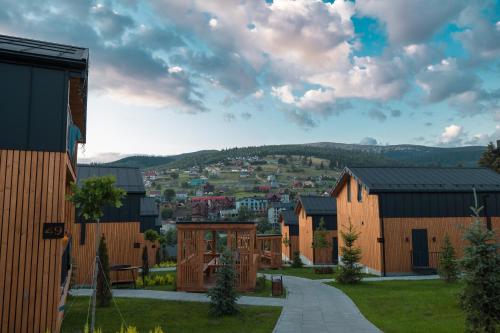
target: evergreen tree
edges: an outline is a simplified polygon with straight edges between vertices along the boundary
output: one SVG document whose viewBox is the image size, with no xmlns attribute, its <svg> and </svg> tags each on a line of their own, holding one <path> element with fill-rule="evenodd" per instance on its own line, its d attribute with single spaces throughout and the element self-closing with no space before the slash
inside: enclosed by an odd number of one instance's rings
<svg viewBox="0 0 500 333">
<path fill-rule="evenodd" d="M 110 288 L 110 276 L 109 259 L 105 237 L 103 234 L 99 243 L 99 262 L 100 262 L 97 280 L 97 289 L 96 293 L 97 301 L 97 306 L 102 307 L 109 306 L 111 301 L 112 295 Z"/>
<path fill-rule="evenodd" d="M 312 247 L 315 249 L 322 249 L 331 247 L 331 245 L 327 238 L 328 232 L 327 232 L 325 223 L 324 218 L 320 218 L 320 221 L 318 227 L 314 230 Z"/>
<path fill-rule="evenodd" d="M 341 264 L 338 269 L 336 276 L 336 280 L 341 283 L 351 284 L 360 282 L 362 278 L 361 267 L 358 262 L 361 260 L 361 249 L 355 246 L 355 243 L 359 236 L 359 234 L 352 225 L 350 222 L 347 232 L 341 231 L 341 235 L 344 244 L 341 247 L 341 256 L 342 254 Z"/>
<path fill-rule="evenodd" d="M 467 331 L 472 332 L 479 332 L 492 333 L 497 332 L 500 327 L 500 246 L 496 239 L 495 234 L 492 230 L 488 230 L 479 217 L 482 207 L 478 208 L 477 198 L 474 190 L 475 203 L 475 207 L 472 207 L 474 220 L 472 226 L 465 232 L 464 237 L 469 244 L 464 251 L 464 256 L 461 262 L 464 273 L 464 278 L 465 286 L 460 295 L 460 304 L 465 313 Z"/>
<path fill-rule="evenodd" d="M 236 274 L 232 255 L 229 251 L 225 251 L 221 257 L 221 265 L 216 274 L 216 285 L 207 292 L 210 299 L 210 314 L 216 317 L 226 315 L 231 315 L 238 312 L 236 301 L 238 297 L 235 286 L 236 282 Z"/>
<path fill-rule="evenodd" d="M 143 249 L 142 258 L 142 275 L 143 279 L 147 276 L 149 275 L 149 263 L 148 250 L 146 244 Z"/>
<path fill-rule="evenodd" d="M 495 148 L 494 143 L 490 142 L 487 147 L 486 151 L 482 154 L 478 163 L 480 166 L 489 168 L 495 171 L 500 173 L 500 147 Z"/>
<path fill-rule="evenodd" d="M 441 253 L 439 269 L 439 274 L 444 281 L 449 282 L 455 282 L 458 278 L 458 267 L 455 254 L 455 250 L 450 241 L 448 234 L 446 234 L 443 243 L 443 245 L 441 249 Z"/>
<path fill-rule="evenodd" d="M 295 251 L 294 253 L 293 260 L 291 267 L 296 268 L 302 268 L 304 264 L 303 263 L 300 257 L 300 253 L 299 251 Z"/>
</svg>

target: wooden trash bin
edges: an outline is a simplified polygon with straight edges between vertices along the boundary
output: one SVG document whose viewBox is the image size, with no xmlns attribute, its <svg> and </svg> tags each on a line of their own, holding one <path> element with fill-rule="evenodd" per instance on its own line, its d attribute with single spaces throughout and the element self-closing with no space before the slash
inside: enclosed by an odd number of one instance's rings
<svg viewBox="0 0 500 333">
<path fill-rule="evenodd" d="M 273 276 L 275 275 L 271 276 L 272 288 L 272 296 L 282 296 L 283 294 L 283 280 L 282 275 L 278 276 Z"/>
</svg>

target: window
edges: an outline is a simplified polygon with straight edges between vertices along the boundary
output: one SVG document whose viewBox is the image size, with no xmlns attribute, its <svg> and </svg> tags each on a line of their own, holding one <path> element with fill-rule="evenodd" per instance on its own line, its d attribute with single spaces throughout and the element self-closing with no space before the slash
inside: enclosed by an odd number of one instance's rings
<svg viewBox="0 0 500 333">
<path fill-rule="evenodd" d="M 347 182 L 347 201 L 350 202 L 351 202 L 351 183 L 350 178 Z"/>
<path fill-rule="evenodd" d="M 357 184 L 357 198 L 358 202 L 362 202 L 362 185 L 359 181 Z"/>
</svg>

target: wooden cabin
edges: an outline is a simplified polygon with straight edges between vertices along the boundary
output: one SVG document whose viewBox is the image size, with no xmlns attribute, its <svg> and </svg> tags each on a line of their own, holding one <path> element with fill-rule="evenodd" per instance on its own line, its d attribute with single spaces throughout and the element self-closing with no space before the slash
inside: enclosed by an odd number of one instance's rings
<svg viewBox="0 0 500 333">
<path fill-rule="evenodd" d="M 220 265 L 220 257 L 222 252 L 229 249 L 235 260 L 235 268 L 238 273 L 237 288 L 242 291 L 255 290 L 256 278 L 260 256 L 256 242 L 256 226 L 254 222 L 177 222 L 177 290 L 184 291 L 202 292 L 207 290 L 215 284 L 215 273 Z"/>
<path fill-rule="evenodd" d="M 144 239 L 144 232 L 149 229 L 153 229 L 159 231 L 160 223 L 158 207 L 153 198 L 145 197 L 145 188 L 139 168 L 102 166 L 96 165 L 78 165 L 78 184 L 81 185 L 86 178 L 102 176 L 114 176 L 116 180 L 116 186 L 126 191 L 126 196 L 122 201 L 123 205 L 119 208 L 106 207 L 100 225 L 100 230 L 106 239 L 110 266 L 126 265 L 135 266 L 142 266 L 142 255 L 144 246 L 148 247 L 148 256 L 150 268 L 156 263 L 156 252 L 159 247 L 158 241 L 153 243 Z M 72 250 L 76 265 L 74 280 L 77 285 L 91 285 L 95 254 L 96 238 L 96 223 L 85 222 L 82 217 L 78 216 L 72 232 L 74 240 Z M 113 283 L 119 283 L 132 282 L 132 272 L 118 272 L 112 271 L 110 276 Z"/>
<path fill-rule="evenodd" d="M 338 247 L 337 224 L 337 218 L 336 203 L 334 198 L 327 196 L 304 195 L 299 197 L 295 212 L 298 218 L 299 230 L 299 246 L 301 258 L 304 263 L 309 265 L 330 264 L 336 264 L 338 261 Z M 325 248 L 313 248 L 313 237 L 322 220 L 327 231 L 326 240 L 329 246 Z"/>
<path fill-rule="evenodd" d="M 74 206 L 64 199 L 70 192 L 69 184 L 76 180 L 77 143 L 85 143 L 88 66 L 88 49 L 21 38 L 0 35 L 0 245 L 0 332 L 59 332 L 72 270 L 70 252 L 72 242 L 70 233 L 74 220 Z"/>
<path fill-rule="evenodd" d="M 438 267 L 439 257 L 444 238 L 447 233 L 459 257 L 464 247 L 463 235 L 464 228 L 472 222 L 470 207 L 474 205 L 473 188 L 477 191 L 479 204 L 484 206 L 483 219 L 488 227 L 500 233 L 500 175 L 488 169 L 476 168 L 383 168 L 345 168 L 332 192 L 337 201 L 337 214 L 340 227 L 345 229 L 350 221 L 360 234 L 357 244 L 363 252 L 361 262 L 369 272 L 381 275 L 398 275 L 416 273 L 433 273 Z"/>
<path fill-rule="evenodd" d="M 276 269 L 281 268 L 282 262 L 281 248 L 282 242 L 282 234 L 258 234 L 256 239 L 257 241 L 257 248 L 259 252 L 260 257 L 259 264 L 259 269 Z"/>
<path fill-rule="evenodd" d="M 300 252 L 299 243 L 299 227 L 297 215 L 295 214 L 294 210 L 286 210 L 281 212 L 279 219 L 279 223 L 281 228 L 282 238 L 281 250 L 282 256 L 282 260 L 288 261 L 292 261 L 294 257 L 294 252 Z M 286 238 L 289 241 L 285 241 Z"/>
</svg>

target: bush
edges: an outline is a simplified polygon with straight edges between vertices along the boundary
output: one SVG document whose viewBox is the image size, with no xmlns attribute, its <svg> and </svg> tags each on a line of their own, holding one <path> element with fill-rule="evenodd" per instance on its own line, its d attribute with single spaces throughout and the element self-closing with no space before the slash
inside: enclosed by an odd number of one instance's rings
<svg viewBox="0 0 500 333">
<path fill-rule="evenodd" d="M 136 279 L 136 286 L 140 288 L 151 286 L 173 285 L 176 281 L 175 280 L 175 276 L 172 274 L 151 274 L 151 275 Z"/>
<path fill-rule="evenodd" d="M 293 261 L 291 267 L 296 268 L 302 268 L 304 264 L 303 263 L 300 257 L 300 252 L 296 251 L 294 252 Z"/>
<path fill-rule="evenodd" d="M 154 268 L 165 268 L 176 267 L 177 263 L 174 261 L 163 261 L 158 264 L 154 265 Z"/>
<path fill-rule="evenodd" d="M 455 255 L 455 251 L 453 247 L 449 238 L 448 234 L 446 234 L 444 240 L 443 245 L 441 249 L 441 254 L 439 266 L 439 274 L 442 279 L 447 282 L 455 282 L 458 278 L 458 267 Z"/>
<path fill-rule="evenodd" d="M 266 277 L 263 275 L 261 275 L 257 277 L 256 284 L 256 291 L 261 291 L 265 289 L 266 287 Z"/>
<path fill-rule="evenodd" d="M 315 267 L 314 269 L 314 273 L 317 274 L 333 274 L 334 271 L 332 267 Z"/>
</svg>

